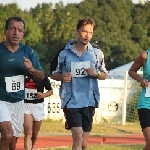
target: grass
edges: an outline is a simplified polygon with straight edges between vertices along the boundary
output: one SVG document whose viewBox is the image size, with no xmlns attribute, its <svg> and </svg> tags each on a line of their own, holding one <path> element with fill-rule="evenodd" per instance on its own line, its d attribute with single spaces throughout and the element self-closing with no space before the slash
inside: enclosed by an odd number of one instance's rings
<svg viewBox="0 0 150 150">
<path fill-rule="evenodd" d="M 100 135 L 105 135 L 110 136 L 121 135 L 138 134 L 142 134 L 141 128 L 139 124 L 139 122 L 131 123 L 126 123 L 126 125 L 116 124 L 117 123 L 102 122 L 104 123 L 97 124 L 93 124 L 93 128 L 92 129 L 91 134 Z M 66 130 L 64 127 L 64 124 L 62 120 L 60 121 L 45 120 L 44 119 L 41 127 L 40 132 L 41 133 L 46 133 L 44 134 L 52 133 L 69 134 L 70 132 L 70 130 Z"/>
<path fill-rule="evenodd" d="M 126 123 L 126 125 L 116 124 L 117 123 L 102 122 L 104 123 L 97 124 L 93 124 L 93 126 L 91 134 L 102 136 L 104 135 L 109 136 L 118 136 L 127 135 L 142 134 L 140 124 L 139 126 L 139 122 L 131 123 Z M 64 122 L 61 120 L 62 121 L 44 120 L 43 121 L 40 131 L 41 134 L 46 134 L 50 135 L 55 134 L 70 134 L 70 130 L 65 130 L 64 127 Z M 137 145 L 92 145 L 88 146 L 87 150 L 142 150 L 144 146 L 145 145 L 138 145 L 138 142 Z M 47 150 L 71 150 L 71 147 L 64 147 L 60 148 L 54 148 L 44 149 Z"/>
<path fill-rule="evenodd" d="M 87 150 L 142 150 L 144 146 L 145 145 L 98 145 L 100 146 L 96 145 L 98 146 L 94 145 L 96 146 L 89 146 L 88 145 Z M 46 150 L 71 150 L 71 147 L 68 147 L 64 148 L 52 148 Z"/>
</svg>

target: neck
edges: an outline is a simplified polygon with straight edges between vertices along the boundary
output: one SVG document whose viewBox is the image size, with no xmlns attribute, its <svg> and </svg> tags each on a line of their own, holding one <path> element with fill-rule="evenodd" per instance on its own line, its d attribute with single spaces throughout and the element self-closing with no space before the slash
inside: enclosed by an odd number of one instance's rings
<svg viewBox="0 0 150 150">
<path fill-rule="evenodd" d="M 13 45 L 7 42 L 4 42 L 4 44 L 9 51 L 14 52 L 18 50 L 19 46 L 20 45 Z"/>
<path fill-rule="evenodd" d="M 83 52 L 87 49 L 88 45 L 80 44 L 78 41 L 75 45 L 76 50 L 79 52 Z"/>
<path fill-rule="evenodd" d="M 78 43 L 76 43 L 71 47 L 77 52 L 78 56 L 82 56 L 82 55 L 85 51 L 87 49 L 87 45 L 84 45 L 77 42 Z"/>
</svg>

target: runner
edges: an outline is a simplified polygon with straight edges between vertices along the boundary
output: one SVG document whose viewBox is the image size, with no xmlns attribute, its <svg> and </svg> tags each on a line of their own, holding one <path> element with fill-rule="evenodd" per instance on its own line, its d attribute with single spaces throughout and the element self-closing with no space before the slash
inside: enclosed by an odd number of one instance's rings
<svg viewBox="0 0 150 150">
<path fill-rule="evenodd" d="M 11 17 L 6 21 L 4 33 L 6 37 L 6 41 L 0 43 L 0 131 L 1 135 L 0 146 L 0 150 L 15 150 L 18 137 L 22 134 L 23 125 L 24 117 L 24 77 L 26 76 L 27 70 L 36 78 L 41 79 L 41 81 L 44 77 L 44 72 L 42 71 L 42 67 L 41 67 L 37 56 L 34 50 L 30 47 L 21 43 L 21 41 L 23 38 L 25 30 L 25 22 L 19 17 Z"/>
<path fill-rule="evenodd" d="M 141 52 L 139 56 L 137 57 L 129 70 L 129 76 L 133 78 L 135 80 L 139 82 L 140 82 L 142 89 L 140 93 L 140 95 L 138 99 L 137 107 L 139 118 L 140 123 L 143 133 L 143 134 L 145 138 L 146 145 L 144 149 L 142 150 L 150 150 L 150 64 L 150 48 L 149 50 Z M 143 68 L 143 76 L 140 76 L 137 72 L 142 66 Z"/>
<path fill-rule="evenodd" d="M 72 134 L 73 142 L 72 150 L 85 150 L 87 146 L 88 139 L 92 128 L 93 117 L 96 107 L 98 107 L 98 103 L 100 99 L 98 84 L 98 80 L 105 80 L 107 75 L 107 71 L 105 67 L 104 58 L 103 52 L 99 49 L 93 47 L 89 42 L 91 40 L 95 26 L 93 19 L 86 17 L 87 18 L 80 19 L 77 24 L 76 30 L 77 40 L 74 42 L 69 42 L 59 54 L 58 59 L 58 65 L 55 71 L 51 72 L 55 67 L 51 65 L 50 76 L 53 80 L 61 81 L 60 94 L 62 108 L 63 108 L 66 120 L 66 129 L 71 129 Z"/>
<path fill-rule="evenodd" d="M 27 75 L 25 79 L 25 101 L 24 99 L 25 104 L 25 108 L 24 123 L 24 146 L 25 150 L 31 150 L 35 144 L 37 139 L 38 133 L 40 129 L 42 123 L 42 119 L 44 115 L 44 98 L 45 98 L 52 95 L 53 93 L 50 81 L 47 75 L 44 76 L 46 77 L 42 80 L 38 80 L 33 77 L 30 73 L 27 73 Z M 48 90 L 44 93 L 44 89 Z"/>
</svg>

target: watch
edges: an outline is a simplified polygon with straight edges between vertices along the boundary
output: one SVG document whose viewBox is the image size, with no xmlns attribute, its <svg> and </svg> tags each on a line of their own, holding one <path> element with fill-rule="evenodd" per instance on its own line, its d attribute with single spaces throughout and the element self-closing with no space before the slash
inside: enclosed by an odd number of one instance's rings
<svg viewBox="0 0 150 150">
<path fill-rule="evenodd" d="M 101 74 L 100 70 L 99 72 L 98 70 L 98 75 L 96 77 L 98 80 L 100 78 Z"/>
</svg>

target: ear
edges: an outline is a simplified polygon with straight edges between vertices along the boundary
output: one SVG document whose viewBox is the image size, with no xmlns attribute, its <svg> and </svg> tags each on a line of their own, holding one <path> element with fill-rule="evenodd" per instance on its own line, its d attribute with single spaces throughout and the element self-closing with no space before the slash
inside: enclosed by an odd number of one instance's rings
<svg viewBox="0 0 150 150">
<path fill-rule="evenodd" d="M 4 30 L 4 34 L 6 37 L 6 34 L 7 30 Z"/>
<path fill-rule="evenodd" d="M 77 28 L 75 31 L 76 36 L 79 32 L 79 30 Z"/>
</svg>

